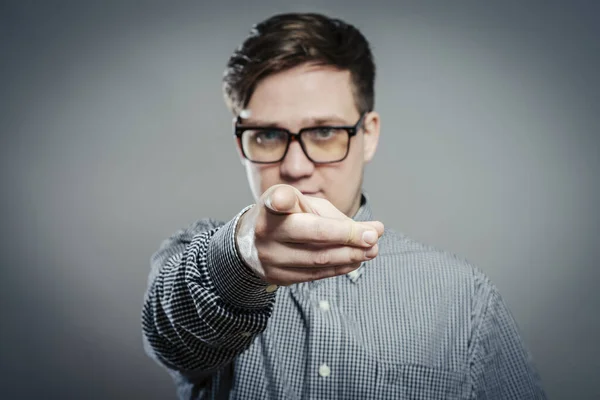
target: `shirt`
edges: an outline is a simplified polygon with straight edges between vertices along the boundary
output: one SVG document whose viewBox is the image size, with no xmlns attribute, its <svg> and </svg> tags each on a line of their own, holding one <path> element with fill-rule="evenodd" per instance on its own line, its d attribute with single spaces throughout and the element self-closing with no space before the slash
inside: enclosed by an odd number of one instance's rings
<svg viewBox="0 0 600 400">
<path fill-rule="evenodd" d="M 403 234 L 387 228 L 379 241 L 379 255 L 347 275 L 277 288 L 262 281 L 242 261 L 235 247 L 235 225 L 246 208 L 226 224 L 209 218 L 200 220 L 166 239 L 151 259 L 152 266 L 143 308 L 142 322 L 146 352 L 171 372 L 180 399 L 475 399 L 546 399 L 539 376 L 520 337 L 517 325 L 497 289 L 483 273 L 467 261 L 452 254 L 418 242 Z M 354 219 L 358 221 L 373 220 L 367 196 L 363 195 L 361 206 Z"/>
</svg>

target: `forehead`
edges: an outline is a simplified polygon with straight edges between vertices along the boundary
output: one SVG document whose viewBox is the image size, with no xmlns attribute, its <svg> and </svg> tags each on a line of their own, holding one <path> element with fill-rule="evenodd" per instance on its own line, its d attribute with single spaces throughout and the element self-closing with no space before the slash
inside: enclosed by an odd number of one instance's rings
<svg viewBox="0 0 600 400">
<path fill-rule="evenodd" d="M 352 89 L 350 72 L 346 70 L 340 70 L 326 66 L 303 65 L 269 76 L 258 83 L 247 107 L 253 118 L 285 123 L 292 125 L 308 118 L 313 118 L 317 119 L 323 116 L 335 115 L 350 120 L 354 119 L 358 114 Z"/>
</svg>

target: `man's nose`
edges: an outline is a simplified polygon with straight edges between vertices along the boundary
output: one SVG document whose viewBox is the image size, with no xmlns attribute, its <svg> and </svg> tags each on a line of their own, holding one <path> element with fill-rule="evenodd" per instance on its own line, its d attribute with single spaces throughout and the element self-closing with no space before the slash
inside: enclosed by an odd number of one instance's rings
<svg viewBox="0 0 600 400">
<path fill-rule="evenodd" d="M 281 175 L 289 179 L 294 180 L 309 176 L 313 173 L 315 166 L 313 162 L 308 159 L 299 142 L 295 140 L 290 143 L 288 151 L 280 166 Z"/>
</svg>

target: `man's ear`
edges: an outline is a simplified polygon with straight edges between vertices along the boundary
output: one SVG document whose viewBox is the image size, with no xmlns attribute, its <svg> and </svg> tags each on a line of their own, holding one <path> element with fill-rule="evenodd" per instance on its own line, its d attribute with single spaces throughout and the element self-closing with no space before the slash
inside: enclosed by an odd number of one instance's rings
<svg viewBox="0 0 600 400">
<path fill-rule="evenodd" d="M 371 161 L 375 154 L 377 147 L 379 139 L 380 131 L 380 117 L 378 113 L 373 111 L 368 113 L 364 118 L 363 127 L 364 158 L 364 162 L 367 163 Z"/>
<path fill-rule="evenodd" d="M 243 154 L 241 146 L 241 142 L 239 138 L 236 138 L 235 140 L 237 153 L 240 160 L 240 162 L 244 167 L 246 164 L 246 160 Z"/>
</svg>

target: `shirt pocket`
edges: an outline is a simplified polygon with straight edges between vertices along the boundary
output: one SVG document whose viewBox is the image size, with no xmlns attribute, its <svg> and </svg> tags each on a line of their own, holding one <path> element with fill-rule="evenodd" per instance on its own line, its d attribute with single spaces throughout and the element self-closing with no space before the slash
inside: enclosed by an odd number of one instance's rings
<svg viewBox="0 0 600 400">
<path fill-rule="evenodd" d="M 410 364 L 396 364 L 377 363 L 378 375 L 378 380 L 381 384 L 384 392 L 384 398 L 390 398 L 418 400 L 451 399 L 463 399 L 468 398 L 469 393 L 468 386 L 468 376 L 465 372 L 445 370 L 422 365 Z"/>
</svg>

